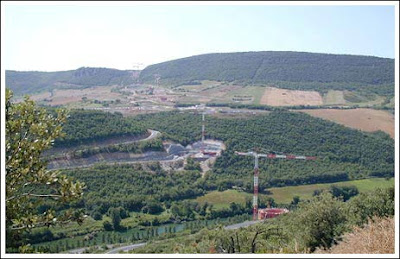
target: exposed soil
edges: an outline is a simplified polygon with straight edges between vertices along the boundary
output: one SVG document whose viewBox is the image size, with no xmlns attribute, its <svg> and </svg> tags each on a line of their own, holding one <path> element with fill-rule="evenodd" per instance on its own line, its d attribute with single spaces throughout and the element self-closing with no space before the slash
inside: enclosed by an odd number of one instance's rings
<svg viewBox="0 0 400 259">
<path fill-rule="evenodd" d="M 305 105 L 323 105 L 323 99 L 319 93 L 315 91 L 307 91 L 291 90 L 267 87 L 260 101 L 260 104 L 274 106 L 282 106 Z"/>
<path fill-rule="evenodd" d="M 312 109 L 308 110 L 306 109 L 301 111 L 311 115 L 317 117 L 333 121 L 340 124 L 347 126 L 351 128 L 359 129 L 364 131 L 371 132 L 381 130 L 389 134 L 394 139 L 394 116 L 386 111 L 363 108 L 359 108 L 357 109 Z"/>
</svg>

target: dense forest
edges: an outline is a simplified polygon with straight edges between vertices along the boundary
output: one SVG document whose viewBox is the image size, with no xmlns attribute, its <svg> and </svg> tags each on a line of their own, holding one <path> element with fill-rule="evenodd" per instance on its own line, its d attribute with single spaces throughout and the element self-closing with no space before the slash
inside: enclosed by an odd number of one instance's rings
<svg viewBox="0 0 400 259">
<path fill-rule="evenodd" d="M 64 137 L 56 140 L 55 145 L 56 147 L 65 146 L 71 146 L 88 143 L 113 137 L 124 136 L 142 136 L 146 134 L 146 128 L 140 123 L 134 122 L 124 117 L 119 113 L 110 113 L 99 111 L 82 110 L 73 110 L 69 113 L 69 117 L 63 128 L 65 135 Z M 48 110 L 54 110 L 53 108 Z"/>
<path fill-rule="evenodd" d="M 331 182 L 375 176 L 392 176 L 394 172 L 394 141 L 387 134 L 379 133 L 366 133 L 346 127 L 305 114 L 282 111 L 274 111 L 267 115 L 262 115 L 240 120 L 215 118 L 211 116 L 206 117 L 206 124 L 207 138 L 219 139 L 225 142 L 227 149 L 217 161 L 209 177 L 215 188 L 224 189 L 230 188 L 234 185 L 243 187 L 249 191 L 252 191 L 252 171 L 254 160 L 249 157 L 236 156 L 233 151 L 245 151 L 260 148 L 260 152 L 279 152 L 298 155 L 317 156 L 317 161 L 281 160 L 260 159 L 260 190 L 273 186 L 279 186 L 318 183 Z M 173 140 L 185 145 L 200 139 L 201 135 L 201 116 L 188 113 L 169 112 L 149 115 L 142 115 L 132 118 L 148 127 L 162 132 L 164 138 Z"/>
<path fill-rule="evenodd" d="M 101 165 L 86 169 L 76 169 L 63 171 L 65 174 L 86 183 L 87 187 L 86 194 L 81 202 L 88 211 L 97 211 L 103 214 L 107 212 L 110 207 L 116 207 L 120 206 L 130 211 L 140 211 L 144 210 L 150 213 L 158 213 L 164 210 L 161 202 L 170 202 L 196 197 L 205 193 L 202 187 L 204 183 L 198 171 L 185 171 L 172 174 L 168 174 L 164 172 L 158 163 L 147 165 L 147 171 L 144 170 L 140 164 L 130 165 L 107 166 Z M 149 169 L 154 173 L 148 173 Z"/>
<path fill-rule="evenodd" d="M 65 88 L 75 88 L 77 89 L 95 86 L 128 85 L 134 83 L 135 79 L 133 75 L 135 71 L 104 68 L 81 67 L 81 68 L 75 70 L 52 72 L 24 71 L 5 70 L 5 75 L 6 85 L 13 91 L 15 95 L 20 95 Z"/>
<path fill-rule="evenodd" d="M 143 82 L 154 82 L 154 75 L 160 75 L 160 83 L 178 85 L 184 83 L 186 84 L 200 80 L 211 80 L 250 84 L 272 85 L 284 88 L 300 90 L 314 90 L 325 92 L 330 89 L 341 90 L 360 91 L 374 93 L 381 95 L 394 95 L 394 60 L 369 56 L 341 55 L 295 52 L 265 51 L 259 52 L 224 53 L 199 55 L 165 62 L 148 66 L 140 73 L 139 79 Z"/>
</svg>

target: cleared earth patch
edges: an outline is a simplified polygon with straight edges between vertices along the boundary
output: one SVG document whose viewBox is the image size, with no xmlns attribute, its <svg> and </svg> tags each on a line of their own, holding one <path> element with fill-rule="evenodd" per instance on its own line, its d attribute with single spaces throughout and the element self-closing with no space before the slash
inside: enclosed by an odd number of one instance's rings
<svg viewBox="0 0 400 259">
<path fill-rule="evenodd" d="M 380 130 L 389 134 L 394 139 L 394 116 L 387 111 L 377 110 L 365 108 L 360 108 L 356 109 L 309 109 L 299 110 L 313 116 L 333 121 L 348 127 L 358 129 L 369 132 L 372 132 Z"/>
<path fill-rule="evenodd" d="M 260 104 L 274 106 L 283 106 L 306 105 L 323 105 L 323 99 L 319 92 L 313 91 L 309 91 L 291 90 L 275 88 L 271 87 L 267 87 L 264 92 L 262 98 L 261 96 Z"/>
</svg>

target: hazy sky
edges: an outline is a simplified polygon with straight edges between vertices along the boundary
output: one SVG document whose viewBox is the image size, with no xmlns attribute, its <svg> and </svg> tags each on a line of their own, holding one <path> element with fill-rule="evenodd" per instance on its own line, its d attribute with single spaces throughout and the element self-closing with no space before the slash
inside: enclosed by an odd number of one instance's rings
<svg viewBox="0 0 400 259">
<path fill-rule="evenodd" d="M 5 4 L 4 33 L 3 65 L 4 69 L 51 71 L 75 69 L 82 66 L 105 67 L 123 69 L 134 69 L 138 62 L 148 65 L 174 59 L 200 54 L 220 52 L 261 51 L 273 50 L 366 55 L 394 58 L 395 48 L 395 18 L 393 6 L 275 6 L 267 5 L 249 6 L 245 5 L 203 6 L 180 6 L 176 5 L 152 6 L 95 6 L 90 4 L 79 6 L 64 5 L 60 2 L 56 5 L 21 5 L 15 6 L 11 3 Z"/>
</svg>

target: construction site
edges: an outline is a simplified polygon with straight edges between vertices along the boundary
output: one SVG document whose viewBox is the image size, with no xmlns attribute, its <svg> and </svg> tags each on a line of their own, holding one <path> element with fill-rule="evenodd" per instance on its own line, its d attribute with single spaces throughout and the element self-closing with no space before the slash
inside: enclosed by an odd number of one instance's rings
<svg viewBox="0 0 400 259">
<path fill-rule="evenodd" d="M 226 147 L 222 141 L 210 139 L 206 139 L 205 126 L 205 113 L 202 113 L 202 117 L 201 140 L 190 144 L 186 146 L 168 141 L 164 141 L 163 144 L 164 151 L 150 151 L 139 154 L 128 152 L 104 152 L 82 158 L 75 158 L 66 152 L 55 159 L 51 159 L 48 163 L 48 169 L 62 169 L 82 167 L 88 167 L 98 163 L 138 163 L 159 162 L 164 169 L 177 170 L 183 170 L 187 158 L 190 157 L 199 162 L 202 169 L 203 174 L 208 171 L 217 158 Z M 132 142 L 146 141 L 161 136 L 160 132 L 153 130 L 147 130 L 151 133 L 150 137 L 143 139 L 136 139 L 125 143 Z"/>
<path fill-rule="evenodd" d="M 97 163 L 140 163 L 159 162 L 161 167 L 167 171 L 184 170 L 188 158 L 191 158 L 195 161 L 199 162 L 203 175 L 210 170 L 218 157 L 223 153 L 221 152 L 227 148 L 222 141 L 206 138 L 206 115 L 216 113 L 214 109 L 207 108 L 203 105 L 184 108 L 196 116 L 201 117 L 201 140 L 184 146 L 178 143 L 174 143 L 170 141 L 164 141 L 163 144 L 164 151 L 150 151 L 139 154 L 133 154 L 129 152 L 101 153 L 83 158 L 71 158 L 70 156 L 60 157 L 48 162 L 48 169 L 54 169 L 84 167 L 92 166 Z M 268 208 L 258 208 L 259 164 L 259 158 L 274 159 L 287 159 L 310 160 L 315 160 L 315 157 L 282 154 L 281 152 L 269 151 L 265 153 L 261 153 L 253 150 L 254 151 L 243 152 L 235 151 L 235 154 L 241 156 L 249 156 L 254 157 L 253 196 L 253 207 L 252 211 L 253 217 L 253 221 L 262 220 L 275 217 L 289 212 L 286 208 L 271 208 L 268 204 Z M 146 141 L 160 136 L 162 133 L 154 130 L 147 130 L 151 133 L 150 137 L 135 141 Z"/>
</svg>

